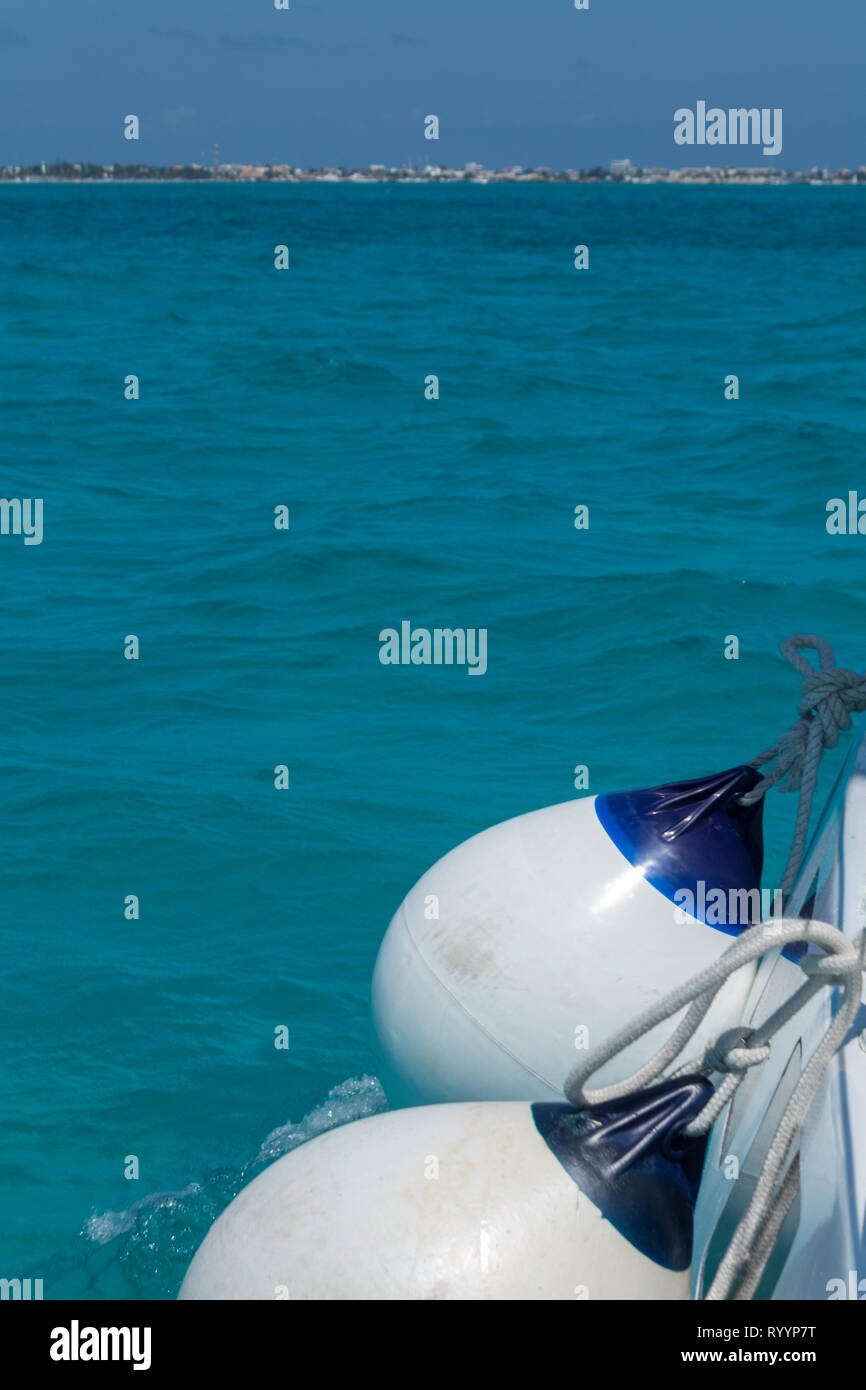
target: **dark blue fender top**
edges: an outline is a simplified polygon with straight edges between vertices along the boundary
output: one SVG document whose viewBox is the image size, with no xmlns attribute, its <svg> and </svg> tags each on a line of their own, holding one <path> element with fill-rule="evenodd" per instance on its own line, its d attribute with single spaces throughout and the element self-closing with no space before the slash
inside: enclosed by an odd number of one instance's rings
<svg viewBox="0 0 866 1390">
<path fill-rule="evenodd" d="M 706 1136 L 687 1138 L 679 1132 L 703 1107 L 714 1091 L 711 1083 L 701 1076 L 686 1076 L 667 1081 L 605 1106 L 581 1110 L 562 1103 L 537 1102 L 531 1106 L 538 1133 L 569 1175 L 606 1218 L 636 1249 L 659 1265 L 672 1270 L 686 1270 L 692 1258 L 694 1209 L 706 1146 Z"/>
<path fill-rule="evenodd" d="M 595 805 L 597 816 L 606 833 L 630 863 L 644 867 L 646 880 L 672 902 L 676 891 L 687 889 L 695 896 L 694 916 L 707 921 L 702 905 L 715 889 L 728 895 L 731 890 L 760 890 L 763 855 L 762 820 L 763 798 L 746 807 L 737 799 L 756 785 L 762 775 L 752 767 L 742 766 L 715 775 L 656 787 L 597 796 Z M 707 924 L 736 936 L 749 922 L 732 925 L 712 920 Z"/>
</svg>

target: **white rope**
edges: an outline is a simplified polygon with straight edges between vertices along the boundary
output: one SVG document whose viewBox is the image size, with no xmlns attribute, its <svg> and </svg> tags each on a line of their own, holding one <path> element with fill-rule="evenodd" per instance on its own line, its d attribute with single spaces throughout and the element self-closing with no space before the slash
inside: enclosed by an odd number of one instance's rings
<svg viewBox="0 0 866 1390">
<path fill-rule="evenodd" d="M 730 1297 L 738 1278 L 742 1281 L 734 1297 L 752 1297 L 797 1188 L 790 1172 L 779 1187 L 794 1139 L 835 1053 L 843 1041 L 860 1006 L 866 931 L 854 943 L 827 922 L 785 917 L 750 927 L 712 964 L 676 988 L 629 1023 L 569 1072 L 563 1088 L 567 1099 L 574 1106 L 598 1106 L 631 1094 L 662 1075 L 693 1035 L 722 987 L 733 973 L 770 950 L 805 941 L 824 950 L 825 956 L 807 954 L 799 963 L 807 977 L 799 989 L 757 1028 L 739 1027 L 721 1035 L 700 1057 L 680 1065 L 671 1075 L 725 1073 L 724 1080 L 684 1133 L 696 1136 L 707 1133 L 752 1066 L 760 1064 L 770 1056 L 770 1039 L 824 986 L 842 986 L 842 1001 L 789 1099 L 771 1143 L 754 1194 L 724 1254 L 706 1298 L 719 1301 Z M 589 1091 L 585 1083 L 600 1067 L 688 1003 L 689 1009 L 672 1035 L 645 1065 L 624 1081 Z"/>
<path fill-rule="evenodd" d="M 831 647 L 825 640 L 813 634 L 798 634 L 781 643 L 780 652 L 803 677 L 798 722 L 778 739 L 776 743 L 748 765 L 757 768 L 775 759 L 776 765 L 754 788 L 739 799 L 743 804 L 750 804 L 761 798 L 770 787 L 784 782 L 782 789 L 801 792 L 790 854 L 781 883 L 782 901 L 786 904 L 804 855 L 812 802 L 817 782 L 818 767 L 824 750 L 836 746 L 840 732 L 851 729 L 850 713 L 866 711 L 866 676 L 844 668 L 837 668 Z M 811 648 L 819 654 L 819 670 L 798 653 L 803 648 Z"/>
<path fill-rule="evenodd" d="M 794 1140 L 833 1056 L 846 1035 L 859 1007 L 866 940 L 866 931 L 853 943 L 829 923 L 782 917 L 750 928 L 713 964 L 674 990 L 616 1033 L 570 1072 L 564 1084 L 565 1097 L 575 1106 L 598 1106 L 634 1093 L 661 1076 L 693 1036 L 730 974 L 771 950 L 804 940 L 828 953 L 821 957 L 809 953 L 799 962 L 807 978 L 798 990 L 757 1028 L 741 1027 L 725 1031 L 700 1057 L 680 1065 L 671 1075 L 722 1073 L 723 1077 L 708 1102 L 683 1132 L 688 1135 L 706 1134 L 741 1084 L 749 1069 L 769 1059 L 771 1038 L 825 985 L 843 987 L 842 1001 L 788 1101 L 769 1149 L 752 1198 L 729 1244 L 706 1297 L 710 1300 L 752 1298 L 799 1185 L 798 1164 L 786 1167 Z M 836 667 L 831 645 L 815 634 L 798 634 L 781 643 L 780 652 L 803 676 L 798 722 L 749 765 L 758 768 L 775 760 L 775 765 L 739 802 L 752 805 L 775 784 L 800 793 L 792 845 L 781 884 L 783 902 L 786 906 L 804 856 L 819 764 L 824 751 L 837 745 L 840 732 L 851 729 L 850 712 L 866 710 L 866 675 Z M 584 1083 L 604 1064 L 688 1004 L 687 1012 L 670 1038 L 644 1066 L 623 1082 L 589 1091 Z M 816 650 L 820 661 L 817 669 L 799 653 L 803 648 Z"/>
</svg>

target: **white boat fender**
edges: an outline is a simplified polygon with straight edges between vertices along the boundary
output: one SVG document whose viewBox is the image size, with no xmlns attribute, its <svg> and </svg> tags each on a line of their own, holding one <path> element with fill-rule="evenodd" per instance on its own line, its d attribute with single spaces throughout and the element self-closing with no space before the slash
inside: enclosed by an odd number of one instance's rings
<svg viewBox="0 0 866 1390">
<path fill-rule="evenodd" d="M 327 1132 L 278 1160 L 244 1189 L 215 1223 L 191 1263 L 178 1296 L 184 1300 L 458 1300 L 689 1299 L 693 1212 L 705 1140 L 684 1138 L 680 1132 L 713 1091 L 702 1077 L 682 1077 L 593 1111 L 577 1111 L 562 1103 L 463 1103 L 388 1112 Z"/>
<path fill-rule="evenodd" d="M 646 1009 L 684 975 L 696 973 L 722 954 L 730 937 L 761 918 L 762 800 L 745 806 L 740 799 L 762 779 L 754 767 L 739 766 L 719 774 L 646 789 L 584 798 L 523 815 L 488 829 L 452 850 L 421 878 L 398 909 L 381 946 L 372 983 L 373 1016 L 383 1058 L 381 1076 L 391 1104 L 473 1099 L 555 1099 L 579 1049 L 593 1049 L 627 1017 Z M 756 969 L 753 964 L 726 984 L 696 1039 L 699 1046 L 739 1020 Z M 599 1080 L 610 1084 L 640 1067 L 659 1045 L 662 1033 L 654 1033 L 608 1065 Z"/>
</svg>

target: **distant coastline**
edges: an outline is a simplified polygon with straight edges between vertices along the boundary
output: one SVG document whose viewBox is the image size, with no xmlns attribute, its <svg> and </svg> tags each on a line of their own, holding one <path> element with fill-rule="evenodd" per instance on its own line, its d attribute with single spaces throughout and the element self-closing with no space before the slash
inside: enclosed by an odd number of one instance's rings
<svg viewBox="0 0 866 1390">
<path fill-rule="evenodd" d="M 607 168 L 553 170 L 545 167 L 527 168 L 512 165 L 500 170 L 488 169 L 478 163 L 468 163 L 461 169 L 429 164 L 422 169 L 388 167 L 376 164 L 360 169 L 330 167 L 302 169 L 288 164 L 260 165 L 239 164 L 150 166 L 143 164 L 119 165 L 61 162 L 28 166 L 0 165 L 0 183 L 246 183 L 250 182 L 379 184 L 384 183 L 594 183 L 770 185 L 866 185 L 866 165 L 855 170 L 816 168 L 809 171 L 782 170 L 768 165 L 755 168 L 735 167 L 641 168 L 626 160 L 616 160 Z"/>
</svg>

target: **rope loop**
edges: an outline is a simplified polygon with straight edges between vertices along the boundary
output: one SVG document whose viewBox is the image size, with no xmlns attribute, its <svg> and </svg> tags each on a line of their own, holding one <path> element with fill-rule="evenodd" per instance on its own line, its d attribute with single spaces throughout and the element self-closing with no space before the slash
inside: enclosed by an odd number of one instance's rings
<svg viewBox="0 0 866 1390">
<path fill-rule="evenodd" d="M 681 1064 L 669 1075 L 720 1074 L 721 1078 L 708 1102 L 682 1132 L 691 1136 L 707 1134 L 752 1068 L 769 1060 L 771 1038 L 824 987 L 841 988 L 842 999 L 786 1103 L 750 1202 L 722 1257 L 706 1299 L 752 1298 L 797 1189 L 798 1169 L 789 1160 L 793 1142 L 836 1051 L 842 1045 L 859 1008 L 866 947 L 866 930 L 853 943 L 832 925 L 816 920 L 782 917 L 747 928 L 718 959 L 625 1025 L 569 1072 L 563 1087 L 567 1100 L 575 1107 L 593 1107 L 633 1094 L 662 1075 L 693 1036 L 730 975 L 773 949 L 804 941 L 814 948 L 799 960 L 804 983 L 756 1028 L 741 1026 L 726 1030 L 697 1057 Z M 851 713 L 866 711 L 866 676 L 837 666 L 829 643 L 814 634 L 797 634 L 781 642 L 780 652 L 803 677 L 797 722 L 749 766 L 774 764 L 739 802 L 752 805 L 774 785 L 800 793 L 791 850 L 781 884 L 783 907 L 787 904 L 804 856 L 819 763 L 825 749 L 836 747 L 840 732 L 851 730 Z M 685 1007 L 686 1011 L 669 1039 L 637 1072 L 620 1082 L 591 1090 L 585 1085 L 594 1073 L 641 1037 Z M 800 653 L 810 649 L 818 653 L 817 668 Z"/>
<path fill-rule="evenodd" d="M 782 1203 L 791 1203 L 791 1181 L 782 1182 L 793 1142 L 833 1056 L 843 1041 L 859 1008 L 866 946 L 866 931 L 854 943 L 827 922 L 783 917 L 749 927 L 715 962 L 672 991 L 611 1037 L 568 1073 L 563 1090 L 570 1104 L 580 1107 L 601 1105 L 634 1093 L 662 1075 L 691 1039 L 730 975 L 750 961 L 795 942 L 807 942 L 825 954 L 809 953 L 799 961 L 805 982 L 757 1027 L 741 1026 L 726 1030 L 697 1057 L 680 1065 L 670 1075 L 722 1073 L 723 1078 L 704 1107 L 683 1131 L 687 1136 L 707 1133 L 753 1067 L 769 1060 L 771 1039 L 820 989 L 842 987 L 843 998 L 788 1100 L 767 1153 L 753 1196 L 720 1262 L 706 1299 L 727 1299 L 739 1280 L 741 1290 L 754 1290 L 771 1252 Z M 622 1082 L 590 1090 L 585 1083 L 603 1065 L 686 1005 L 686 1013 L 669 1039 L 642 1068 Z"/>
</svg>

